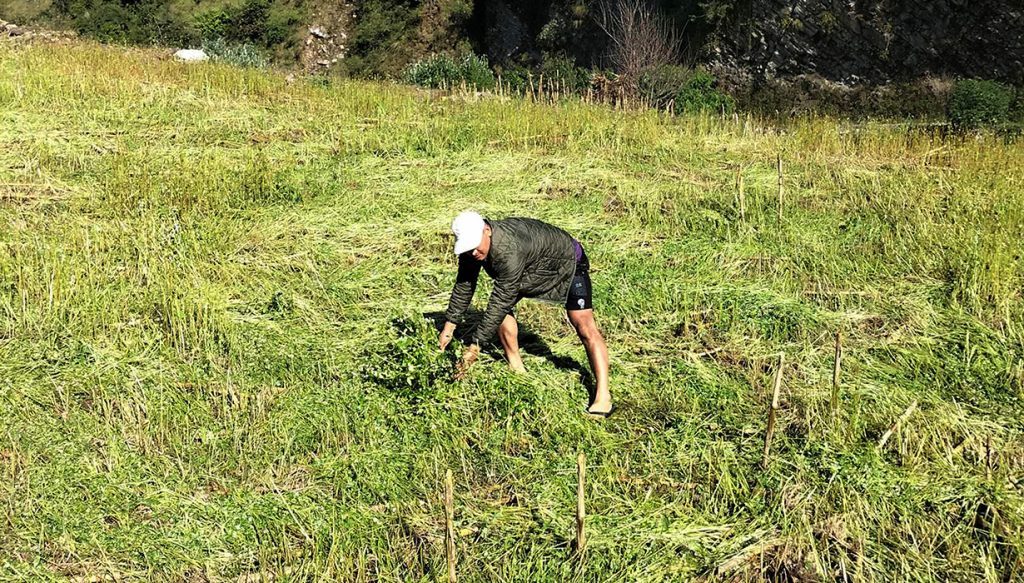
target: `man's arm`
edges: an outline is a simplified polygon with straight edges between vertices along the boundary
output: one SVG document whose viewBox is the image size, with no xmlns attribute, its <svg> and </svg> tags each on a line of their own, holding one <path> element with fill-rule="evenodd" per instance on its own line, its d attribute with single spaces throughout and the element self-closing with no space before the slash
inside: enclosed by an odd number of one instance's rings
<svg viewBox="0 0 1024 583">
<path fill-rule="evenodd" d="M 465 254 L 459 256 L 458 272 L 456 280 L 445 315 L 447 322 L 445 328 L 450 334 L 448 323 L 455 325 L 463 323 L 474 294 L 477 284 L 481 263 Z"/>
</svg>

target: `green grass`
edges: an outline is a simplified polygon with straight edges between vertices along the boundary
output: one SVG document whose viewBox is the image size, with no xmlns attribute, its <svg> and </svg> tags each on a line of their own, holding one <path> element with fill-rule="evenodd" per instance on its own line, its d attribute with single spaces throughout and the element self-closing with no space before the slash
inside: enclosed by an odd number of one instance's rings
<svg viewBox="0 0 1024 583">
<path fill-rule="evenodd" d="M 1024 395 L 1023 144 L 990 135 L 947 138 L 890 126 L 804 118 L 780 127 L 755 118 L 667 117 L 568 102 L 552 105 L 494 99 L 462 101 L 391 84 L 285 82 L 284 76 L 218 65 L 184 66 L 146 50 L 0 44 L 0 579 L 22 581 L 99 577 L 149 581 L 266 580 L 436 581 L 445 578 L 442 479 L 453 470 L 460 578 L 464 581 L 677 581 L 684 580 L 1017 581 L 1024 576 Z M 470 206 L 497 216 L 528 215 L 558 223 L 584 241 L 593 265 L 596 313 L 611 350 L 613 391 L 621 411 L 605 423 L 583 418 L 585 355 L 559 309 L 527 302 L 519 310 L 522 327 L 545 340 L 553 355 L 527 355 L 528 376 L 512 376 L 498 358 L 484 357 L 465 383 L 447 382 L 421 315 L 443 310 L 455 274 L 447 228 L 453 214 Z M 584 561 L 571 559 L 576 454 L 588 455 L 589 547 Z M 760 468 L 774 363 L 782 351 L 788 363 L 771 459 Z M 839 414 L 830 413 L 833 337 L 845 336 Z M 880 452 L 875 443 L 914 399 L 920 407 Z M 785 177 L 784 217 L 779 221 L 775 159 L 781 152 Z M 736 166 L 744 178 L 746 211 L 741 219 L 736 202 Z M 392 325 L 398 318 L 423 338 L 422 349 Z M 406 364 L 423 365 L 429 373 L 396 379 Z"/>
</svg>

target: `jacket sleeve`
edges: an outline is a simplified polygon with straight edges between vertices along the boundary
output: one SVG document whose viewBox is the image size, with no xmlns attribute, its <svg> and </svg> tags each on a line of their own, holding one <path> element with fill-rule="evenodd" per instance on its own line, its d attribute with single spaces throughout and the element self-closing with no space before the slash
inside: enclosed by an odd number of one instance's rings
<svg viewBox="0 0 1024 583">
<path fill-rule="evenodd" d="M 477 281 L 481 267 L 481 263 L 466 255 L 460 255 L 456 280 L 445 315 L 447 321 L 457 324 L 462 324 L 475 292 Z"/>
<path fill-rule="evenodd" d="M 494 337 L 500 324 L 509 313 L 519 299 L 520 282 L 524 265 L 524 261 L 513 252 L 505 263 L 495 266 L 496 277 L 486 310 L 473 336 L 473 343 L 479 344 Z"/>
</svg>

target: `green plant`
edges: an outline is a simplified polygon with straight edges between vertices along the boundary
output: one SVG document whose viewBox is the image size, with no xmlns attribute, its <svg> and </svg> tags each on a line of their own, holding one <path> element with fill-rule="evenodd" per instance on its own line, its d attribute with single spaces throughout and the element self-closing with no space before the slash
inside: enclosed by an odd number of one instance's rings
<svg viewBox="0 0 1024 583">
<path fill-rule="evenodd" d="M 557 83 L 560 89 L 572 93 L 579 93 L 584 91 L 591 85 L 591 73 L 588 69 L 577 66 L 573 59 L 562 56 L 552 56 L 544 59 L 539 69 L 538 73 L 544 77 L 546 86 L 550 87 L 552 82 Z"/>
<path fill-rule="evenodd" d="M 697 5 L 700 7 L 702 20 L 713 26 L 719 26 L 727 22 L 735 10 L 738 4 L 737 0 L 700 0 Z"/>
<path fill-rule="evenodd" d="M 405 82 L 431 88 L 453 88 L 463 83 L 470 87 L 481 89 L 489 89 L 495 86 L 495 78 L 485 58 L 470 53 L 459 60 L 446 54 L 439 54 L 411 64 L 404 71 L 402 77 Z"/>
<path fill-rule="evenodd" d="M 1015 96 L 1012 88 L 992 80 L 977 80 L 970 79 L 957 82 L 951 94 L 948 109 L 948 118 L 955 127 L 965 129 L 972 129 L 1004 123 L 1008 121 L 1012 104 Z"/>
<path fill-rule="evenodd" d="M 830 34 L 838 30 L 840 25 L 839 20 L 833 12 L 825 8 L 819 15 L 819 24 L 821 28 L 826 34 Z"/>
<path fill-rule="evenodd" d="M 351 37 L 348 55 L 345 60 L 345 65 L 348 72 L 357 77 L 375 77 L 400 76 L 403 70 L 415 57 L 411 55 L 409 39 L 415 34 L 417 25 L 420 21 L 420 4 L 412 0 L 364 0 L 359 3 L 358 23 Z"/>
<path fill-rule="evenodd" d="M 225 37 L 232 26 L 231 23 L 232 18 L 230 12 L 223 8 L 199 13 L 195 16 L 194 25 L 200 38 L 205 39 L 215 39 Z"/>
<path fill-rule="evenodd" d="M 52 17 L 68 22 L 79 34 L 107 42 L 143 44 L 181 42 L 190 40 L 192 36 L 185 26 L 172 13 L 167 4 L 158 0 L 139 0 L 135 2 L 121 2 L 117 0 L 60 0 L 52 4 L 47 12 Z"/>
<path fill-rule="evenodd" d="M 686 87 L 694 75 L 694 71 L 690 68 L 678 65 L 662 65 L 642 75 L 639 84 L 640 95 L 655 105 L 661 106 L 675 99 L 681 90 Z"/>
<path fill-rule="evenodd" d="M 212 60 L 225 62 L 233 65 L 245 67 L 264 68 L 268 67 L 270 62 L 269 58 L 263 50 L 256 46 L 248 43 L 238 44 L 228 43 L 222 36 L 214 39 L 203 41 L 202 46 Z"/>
<path fill-rule="evenodd" d="M 711 74 L 697 69 L 675 96 L 675 112 L 680 113 L 692 113 L 705 111 L 720 113 L 731 113 L 735 108 L 735 100 L 727 94 L 716 88 L 716 79 Z"/>
<path fill-rule="evenodd" d="M 513 64 L 511 65 L 499 65 L 495 67 L 496 72 L 502 84 L 505 88 L 518 93 L 522 93 L 526 91 L 529 86 L 529 82 L 533 75 L 532 71 L 526 66 L 522 64 Z"/>
<path fill-rule="evenodd" d="M 444 387 L 452 384 L 455 371 L 454 350 L 442 352 L 437 349 L 437 333 L 423 317 L 403 316 L 392 319 L 387 338 L 380 339 L 379 344 L 367 353 L 362 370 L 363 379 L 395 396 L 417 400 L 433 397 Z"/>
</svg>

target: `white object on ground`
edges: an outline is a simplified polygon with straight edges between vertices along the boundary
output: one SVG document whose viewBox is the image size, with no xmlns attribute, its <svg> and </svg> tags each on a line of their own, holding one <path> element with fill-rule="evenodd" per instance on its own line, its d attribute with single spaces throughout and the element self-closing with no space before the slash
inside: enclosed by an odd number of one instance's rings
<svg viewBox="0 0 1024 583">
<path fill-rule="evenodd" d="M 181 49 L 174 53 L 175 59 L 187 62 L 199 62 L 208 60 L 209 58 L 205 51 L 198 49 Z"/>
</svg>

